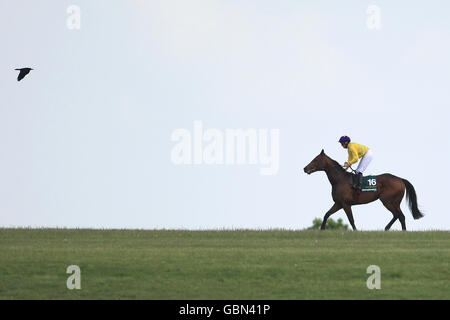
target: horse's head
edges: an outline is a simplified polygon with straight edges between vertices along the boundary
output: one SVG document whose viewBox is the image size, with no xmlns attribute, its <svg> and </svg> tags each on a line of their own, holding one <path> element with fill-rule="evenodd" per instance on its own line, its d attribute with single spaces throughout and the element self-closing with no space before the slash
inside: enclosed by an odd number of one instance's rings
<svg viewBox="0 0 450 320">
<path fill-rule="evenodd" d="M 325 154 L 323 148 L 321 152 L 318 156 L 317 156 L 304 168 L 304 172 L 308 174 L 310 174 L 317 171 L 321 171 L 324 170 L 327 162 L 327 158 L 328 158 Z"/>
</svg>

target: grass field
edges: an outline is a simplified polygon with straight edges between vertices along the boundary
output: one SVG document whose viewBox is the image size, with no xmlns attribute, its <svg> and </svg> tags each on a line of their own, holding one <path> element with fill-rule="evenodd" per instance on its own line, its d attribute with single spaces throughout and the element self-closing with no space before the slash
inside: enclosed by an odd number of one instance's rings
<svg viewBox="0 0 450 320">
<path fill-rule="evenodd" d="M 0 299 L 450 299 L 450 232 L 441 231 L 421 232 L 286 231 L 282 230 L 258 231 L 243 230 L 229 231 L 203 231 L 47 229 L 0 229 Z M 369 275 L 365 271 L 370 264 L 381 267 L 381 290 L 369 290 L 365 284 Z M 69 290 L 66 286 L 68 275 L 65 269 L 70 265 L 78 265 L 81 270 L 81 290 Z"/>
</svg>

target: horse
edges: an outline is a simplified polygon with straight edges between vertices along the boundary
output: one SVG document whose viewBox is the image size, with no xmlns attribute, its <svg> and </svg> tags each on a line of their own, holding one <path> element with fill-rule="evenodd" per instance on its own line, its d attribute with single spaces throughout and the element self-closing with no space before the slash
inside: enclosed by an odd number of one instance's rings
<svg viewBox="0 0 450 320">
<path fill-rule="evenodd" d="M 326 212 L 321 226 L 321 230 L 325 229 L 327 220 L 330 216 L 341 209 L 344 210 L 351 225 L 354 231 L 356 230 L 351 207 L 354 205 L 366 204 L 380 199 L 383 204 L 393 215 L 392 220 L 386 225 L 385 229 L 387 232 L 398 218 L 404 232 L 406 229 L 405 217 L 400 208 L 400 204 L 406 192 L 406 198 L 410 210 L 414 219 L 419 219 L 424 216 L 418 207 L 416 192 L 413 186 L 409 181 L 387 173 L 376 176 L 378 186 L 377 191 L 367 192 L 358 192 L 352 185 L 354 174 L 348 172 L 336 161 L 327 156 L 322 148 L 321 153 L 316 157 L 304 168 L 304 172 L 308 174 L 318 171 L 325 171 L 329 181 L 332 186 L 332 196 L 334 203 L 332 207 Z"/>
</svg>

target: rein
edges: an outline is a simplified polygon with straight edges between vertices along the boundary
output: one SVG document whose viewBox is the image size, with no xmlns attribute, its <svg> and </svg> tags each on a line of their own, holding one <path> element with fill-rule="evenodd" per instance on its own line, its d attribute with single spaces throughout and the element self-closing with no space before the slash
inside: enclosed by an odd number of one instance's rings
<svg viewBox="0 0 450 320">
<path fill-rule="evenodd" d="M 346 170 L 342 165 L 342 167 L 347 171 L 348 168 L 351 169 L 352 172 L 355 173 L 356 173 L 356 170 L 353 169 L 354 168 L 348 167 Z"/>
</svg>

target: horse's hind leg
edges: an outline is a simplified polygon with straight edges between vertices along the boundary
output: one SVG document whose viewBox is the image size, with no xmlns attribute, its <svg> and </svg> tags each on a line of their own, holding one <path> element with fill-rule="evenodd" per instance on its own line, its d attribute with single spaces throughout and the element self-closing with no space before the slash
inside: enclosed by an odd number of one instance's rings
<svg viewBox="0 0 450 320">
<path fill-rule="evenodd" d="M 385 231 L 388 231 L 398 218 L 396 215 L 396 214 L 393 213 L 394 217 L 393 218 L 388 224 L 387 226 L 386 224 Z"/>
<path fill-rule="evenodd" d="M 399 205 L 397 210 L 398 214 L 398 219 L 399 219 L 402 226 L 402 230 L 405 231 L 406 231 L 406 228 L 405 217 L 400 208 L 400 207 Z"/>
<path fill-rule="evenodd" d="M 386 231 L 388 231 L 396 220 L 400 218 L 398 211 L 399 209 L 390 202 L 388 201 L 384 201 L 382 200 L 383 205 L 393 214 L 393 219 L 386 225 L 385 230 Z M 403 228 L 403 223 L 402 226 Z M 404 219 L 404 216 L 403 217 Z"/>
</svg>

